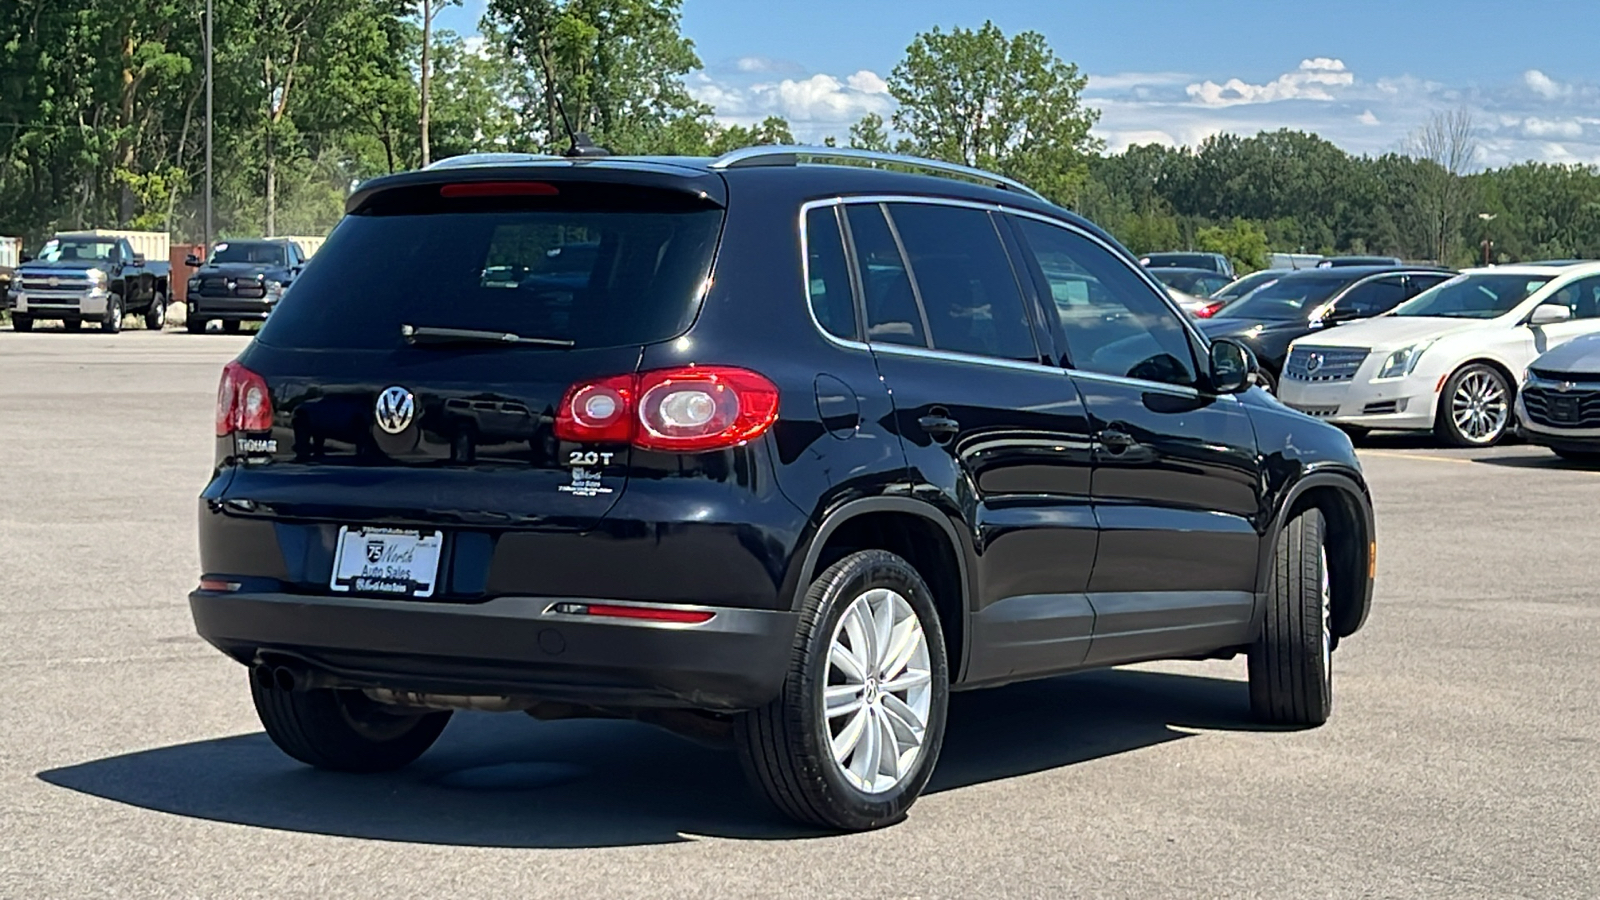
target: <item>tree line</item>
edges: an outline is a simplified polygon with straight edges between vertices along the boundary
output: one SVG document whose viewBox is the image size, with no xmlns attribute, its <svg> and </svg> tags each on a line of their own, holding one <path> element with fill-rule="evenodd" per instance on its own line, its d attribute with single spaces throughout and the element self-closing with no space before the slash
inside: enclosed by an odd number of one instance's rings
<svg viewBox="0 0 1600 900">
<path fill-rule="evenodd" d="M 752 144 L 794 142 L 789 123 L 775 116 L 750 126 L 724 125 L 686 87 L 702 63 L 681 28 L 681 0 L 490 0 L 477 36 L 432 28 L 438 9 L 460 0 L 214 0 L 215 233 L 228 236 L 323 233 L 338 220 L 349 187 L 364 179 L 472 151 L 561 152 L 570 126 L 619 153 L 706 155 Z M 1404 148 L 1381 156 L 1354 156 L 1316 135 L 1287 130 L 1246 137 L 1220 134 L 1191 149 L 1146 144 L 1108 155 L 1092 131 L 1099 114 L 1082 101 L 1087 78 L 1034 31 L 1010 35 L 988 22 L 977 29 L 931 29 L 916 36 L 887 81 L 896 107 L 888 119 L 871 114 L 827 142 L 934 157 L 1014 176 L 1103 225 L 1136 252 L 1190 248 L 1226 251 L 1246 267 L 1262 265 L 1267 252 L 1374 253 L 1460 265 L 1481 257 L 1487 239 L 1492 260 L 1600 256 L 1600 170 L 1529 162 L 1487 171 L 1472 170 L 1474 128 L 1466 112 L 1444 112 L 1423 123 Z M 197 0 L 15 0 L 0 7 L 0 232 L 36 241 L 59 227 L 114 227 L 163 230 L 190 241 L 203 234 L 205 5 Z"/>
</svg>

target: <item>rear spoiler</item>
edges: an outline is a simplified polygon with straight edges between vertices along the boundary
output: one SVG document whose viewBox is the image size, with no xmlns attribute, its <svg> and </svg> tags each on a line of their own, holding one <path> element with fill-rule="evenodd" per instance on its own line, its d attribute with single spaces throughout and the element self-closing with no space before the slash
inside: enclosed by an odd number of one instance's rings
<svg viewBox="0 0 1600 900">
<path fill-rule="evenodd" d="M 353 214 L 368 208 L 382 195 L 433 185 L 493 183 L 540 182 L 558 186 L 564 182 L 610 185 L 635 185 L 643 188 L 682 194 L 725 209 L 727 202 L 727 186 L 720 174 L 701 167 L 619 158 L 574 160 L 552 157 L 530 157 L 523 161 L 494 163 L 482 165 L 440 167 L 380 177 L 361 184 L 346 201 L 346 214 Z"/>
</svg>

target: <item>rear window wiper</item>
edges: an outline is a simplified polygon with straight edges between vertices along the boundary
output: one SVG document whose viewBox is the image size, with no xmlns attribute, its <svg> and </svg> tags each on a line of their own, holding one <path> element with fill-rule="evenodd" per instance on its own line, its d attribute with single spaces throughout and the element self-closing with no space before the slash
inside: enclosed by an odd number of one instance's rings
<svg viewBox="0 0 1600 900">
<path fill-rule="evenodd" d="M 496 345 L 527 345 L 560 348 L 571 348 L 575 345 L 573 340 L 524 336 L 509 332 L 402 324 L 400 328 L 402 337 L 411 345 L 475 344 Z"/>
</svg>

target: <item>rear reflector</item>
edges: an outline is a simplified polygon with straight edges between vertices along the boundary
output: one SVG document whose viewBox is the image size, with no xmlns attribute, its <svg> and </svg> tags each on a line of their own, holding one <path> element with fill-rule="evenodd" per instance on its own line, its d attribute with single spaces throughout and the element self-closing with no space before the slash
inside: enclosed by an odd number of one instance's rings
<svg viewBox="0 0 1600 900">
<path fill-rule="evenodd" d="M 199 590 L 205 591 L 226 592 L 235 592 L 241 589 L 241 584 L 236 582 L 231 582 L 218 579 L 202 578 L 199 583 Z"/>
<path fill-rule="evenodd" d="M 559 194 L 559 190 L 552 184 L 533 182 L 474 182 L 444 185 L 440 189 L 440 195 L 445 198 L 472 198 L 510 196 L 554 196 Z"/>
<path fill-rule="evenodd" d="M 716 614 L 710 611 L 598 604 L 560 603 L 553 606 L 553 611 L 567 615 L 590 616 L 685 624 L 699 624 L 710 620 Z"/>
</svg>

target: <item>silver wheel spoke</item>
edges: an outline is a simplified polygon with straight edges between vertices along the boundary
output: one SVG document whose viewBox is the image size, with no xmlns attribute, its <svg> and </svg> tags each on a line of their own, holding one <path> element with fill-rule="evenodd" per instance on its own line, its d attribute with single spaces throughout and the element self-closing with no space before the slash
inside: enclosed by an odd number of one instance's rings
<svg viewBox="0 0 1600 900">
<path fill-rule="evenodd" d="M 887 692 L 900 693 L 924 685 L 931 683 L 931 673 L 925 670 L 909 670 L 893 681 L 883 683 L 882 689 Z"/>
<path fill-rule="evenodd" d="M 850 649 L 840 645 L 836 642 L 830 649 L 829 662 L 856 685 L 864 684 L 867 678 L 866 668 Z"/>
<path fill-rule="evenodd" d="M 872 791 L 879 769 L 882 739 L 882 732 L 875 708 L 869 706 L 861 715 L 863 726 L 859 741 L 849 767 L 865 789 Z"/>
<path fill-rule="evenodd" d="M 836 762 L 843 765 L 850 756 L 858 747 L 861 742 L 869 714 L 867 710 L 863 709 L 857 712 L 845 725 L 843 729 L 832 739 L 832 750 Z"/>
<path fill-rule="evenodd" d="M 911 707 L 893 695 L 889 695 L 885 698 L 883 706 L 891 725 L 896 726 L 897 736 L 904 745 L 920 745 L 925 727 L 925 723 Z"/>
<path fill-rule="evenodd" d="M 831 719 L 859 710 L 864 703 L 861 697 L 862 685 L 856 684 L 839 685 L 829 686 L 825 691 L 826 715 Z"/>
<path fill-rule="evenodd" d="M 879 671 L 879 677 L 887 681 L 896 678 L 909 663 L 921 644 L 922 632 L 914 616 L 902 621 L 895 626 L 893 639 L 889 643 L 889 652 L 886 656 L 886 661 Z"/>
</svg>

